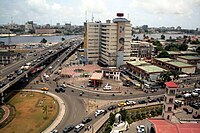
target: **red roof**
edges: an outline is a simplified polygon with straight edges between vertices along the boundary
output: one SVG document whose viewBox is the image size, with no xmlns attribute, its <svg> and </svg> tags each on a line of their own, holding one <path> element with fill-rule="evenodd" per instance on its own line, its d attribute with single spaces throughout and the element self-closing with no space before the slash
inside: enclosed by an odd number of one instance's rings
<svg viewBox="0 0 200 133">
<path fill-rule="evenodd" d="M 168 81 L 170 82 L 165 82 L 165 85 L 169 88 L 178 88 L 178 85 L 174 82 L 172 81 Z"/>
<path fill-rule="evenodd" d="M 173 123 L 169 121 L 161 119 L 147 119 L 154 125 L 156 133 L 200 133 L 200 124 L 198 123 L 187 123 L 181 124 Z"/>
</svg>

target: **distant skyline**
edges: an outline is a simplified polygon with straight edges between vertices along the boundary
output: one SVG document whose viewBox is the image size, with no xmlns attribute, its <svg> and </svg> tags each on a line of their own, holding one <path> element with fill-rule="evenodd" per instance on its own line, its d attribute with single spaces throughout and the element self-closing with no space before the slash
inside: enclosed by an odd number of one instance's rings
<svg viewBox="0 0 200 133">
<path fill-rule="evenodd" d="M 161 27 L 163 26 L 168 27 L 175 26 L 173 27 L 181 26 L 182 28 L 193 29 L 200 28 L 200 0 L 7 0 L 0 0 L 0 24 L 6 24 L 11 23 L 11 17 L 13 22 L 19 24 L 24 24 L 28 21 L 31 20 L 40 25 L 49 24 L 54 25 L 58 23 L 62 24 L 71 22 L 74 25 L 82 25 L 85 20 L 91 21 L 93 16 L 95 21 L 99 21 L 104 22 L 108 19 L 112 20 L 112 19 L 116 17 L 116 13 L 120 12 L 124 13 L 125 17 L 129 19 L 134 27 L 136 26 L 149 25 L 149 27 Z"/>
</svg>

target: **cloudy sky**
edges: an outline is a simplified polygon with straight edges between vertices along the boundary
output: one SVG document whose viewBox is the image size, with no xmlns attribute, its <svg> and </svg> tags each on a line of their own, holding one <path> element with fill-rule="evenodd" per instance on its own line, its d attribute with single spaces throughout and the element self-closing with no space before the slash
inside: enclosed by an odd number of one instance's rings
<svg viewBox="0 0 200 133">
<path fill-rule="evenodd" d="M 20 24 L 24 24 L 27 20 L 32 20 L 38 24 L 45 24 L 47 23 L 55 25 L 58 21 L 62 24 L 66 23 L 70 23 L 78 25 L 82 25 L 85 20 L 91 21 L 93 13 L 94 20 L 100 20 L 104 23 L 106 19 L 111 19 L 115 18 L 117 12 L 123 12 L 126 18 L 128 18 L 134 26 L 140 26 L 146 24 L 151 27 L 170 26 L 180 26 L 184 28 L 192 28 L 194 29 L 198 27 L 200 28 L 200 0 L 0 0 L 0 24 L 6 24 L 11 22 L 11 16 L 14 22 Z"/>
</svg>

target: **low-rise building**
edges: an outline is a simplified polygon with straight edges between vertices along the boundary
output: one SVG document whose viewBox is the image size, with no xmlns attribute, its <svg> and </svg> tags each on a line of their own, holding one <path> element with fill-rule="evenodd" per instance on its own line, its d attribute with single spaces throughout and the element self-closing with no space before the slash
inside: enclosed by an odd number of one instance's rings
<svg viewBox="0 0 200 133">
<path fill-rule="evenodd" d="M 153 63 L 159 66 L 168 70 L 180 72 L 178 73 L 193 74 L 194 74 L 196 70 L 196 66 L 192 65 L 182 62 L 168 58 L 154 58 L 153 61 Z"/>
<path fill-rule="evenodd" d="M 179 61 L 193 65 L 198 65 L 196 64 L 200 63 L 200 57 L 196 56 L 178 56 L 177 59 Z"/>
<path fill-rule="evenodd" d="M 7 65 L 13 63 L 13 62 L 18 60 L 22 57 L 20 53 L 17 53 L 9 51 L 3 51 L 5 52 L 0 52 L 0 65 Z"/>
<path fill-rule="evenodd" d="M 56 31 L 56 29 L 36 29 L 35 32 L 37 34 L 54 34 Z"/>
<path fill-rule="evenodd" d="M 131 73 L 132 73 L 141 79 L 143 79 L 151 82 L 152 81 L 156 81 L 160 78 L 160 74 L 165 71 L 167 71 L 167 70 L 157 66 L 151 64 L 144 61 L 134 61 L 130 62 L 127 62 L 127 67 Z"/>
</svg>

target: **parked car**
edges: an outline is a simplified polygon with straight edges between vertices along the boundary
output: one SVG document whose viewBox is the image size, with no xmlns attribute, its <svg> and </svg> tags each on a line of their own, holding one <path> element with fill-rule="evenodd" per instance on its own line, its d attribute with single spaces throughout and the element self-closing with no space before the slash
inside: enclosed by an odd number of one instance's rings
<svg viewBox="0 0 200 133">
<path fill-rule="evenodd" d="M 185 98 L 190 98 L 191 96 L 191 94 L 187 93 L 182 96 Z"/>
<path fill-rule="evenodd" d="M 193 112 L 193 110 L 189 110 L 188 108 L 183 108 L 184 111 L 188 114 L 192 114 Z"/>
<path fill-rule="evenodd" d="M 145 131 L 145 126 L 144 125 L 140 125 L 136 127 L 138 133 L 144 133 Z"/>
<path fill-rule="evenodd" d="M 131 101 L 127 100 L 126 103 L 126 105 L 129 105 L 127 106 L 131 105 L 135 105 L 137 103 L 135 101 Z"/>
<path fill-rule="evenodd" d="M 200 115 L 196 114 L 194 114 L 193 117 L 195 119 L 200 119 Z"/>
<path fill-rule="evenodd" d="M 156 102 L 158 101 L 155 99 L 149 99 L 148 101 L 149 103 Z"/>
<path fill-rule="evenodd" d="M 140 100 L 139 99 L 138 104 L 144 104 L 148 102 L 144 100 Z"/>
<path fill-rule="evenodd" d="M 83 119 L 82 122 L 84 124 L 88 123 L 93 120 L 91 119 L 93 118 L 88 117 L 87 117 Z"/>
<path fill-rule="evenodd" d="M 127 105 L 126 102 L 119 102 L 118 105 L 118 107 L 122 107 Z"/>
<path fill-rule="evenodd" d="M 106 110 L 97 110 L 95 113 L 95 117 L 96 117 L 106 112 L 104 111 Z"/>
<path fill-rule="evenodd" d="M 78 133 L 79 132 L 84 128 L 84 124 L 82 123 L 77 125 L 76 125 L 74 129 L 74 132 Z"/>
<path fill-rule="evenodd" d="M 54 129 L 54 130 L 49 133 L 58 133 L 58 130 Z"/>
<path fill-rule="evenodd" d="M 68 126 L 63 129 L 63 133 L 67 133 L 73 130 L 74 128 L 74 126 L 72 125 L 70 125 Z"/>
<path fill-rule="evenodd" d="M 117 106 L 116 105 L 112 105 L 108 107 L 108 110 L 113 110 L 117 108 Z"/>
<path fill-rule="evenodd" d="M 192 92 L 191 95 L 194 97 L 198 97 L 200 95 L 196 92 Z"/>
<path fill-rule="evenodd" d="M 5 87 L 5 85 L 4 81 L 1 81 L 0 83 L 0 87 L 1 89 L 4 85 Z"/>
</svg>

